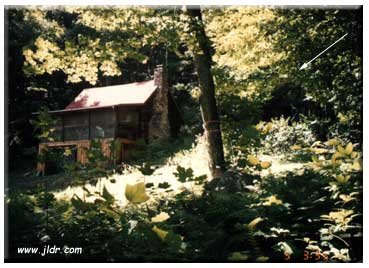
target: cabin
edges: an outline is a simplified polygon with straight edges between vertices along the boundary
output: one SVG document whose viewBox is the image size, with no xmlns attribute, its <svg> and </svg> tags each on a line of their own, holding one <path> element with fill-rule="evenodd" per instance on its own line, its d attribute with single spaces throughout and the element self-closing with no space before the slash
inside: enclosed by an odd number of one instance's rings
<svg viewBox="0 0 369 268">
<path fill-rule="evenodd" d="M 119 148 L 114 161 L 118 163 L 129 160 L 129 156 L 137 140 L 142 139 L 148 143 L 169 138 L 178 134 L 181 124 L 181 117 L 178 109 L 170 93 L 166 75 L 163 66 L 159 65 L 155 68 L 153 80 L 119 85 L 84 89 L 65 109 L 50 112 L 56 120 L 53 133 L 53 141 L 39 141 L 39 153 L 50 148 L 73 148 L 75 153 L 75 160 L 81 163 L 86 163 L 88 159 L 86 151 L 90 146 L 92 140 L 96 139 L 100 140 L 103 152 L 106 156 L 110 155 L 110 145 L 113 140 L 117 143 Z M 38 163 L 37 171 L 45 173 L 45 163 Z"/>
</svg>

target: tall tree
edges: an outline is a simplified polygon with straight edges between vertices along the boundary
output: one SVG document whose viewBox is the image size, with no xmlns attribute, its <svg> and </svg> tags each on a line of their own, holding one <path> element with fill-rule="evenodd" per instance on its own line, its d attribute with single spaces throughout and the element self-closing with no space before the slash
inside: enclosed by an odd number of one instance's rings
<svg viewBox="0 0 369 268">
<path fill-rule="evenodd" d="M 211 56 L 211 49 L 209 40 L 206 35 L 203 23 L 201 9 L 198 8 L 194 9 L 189 9 L 187 12 L 190 18 L 190 27 L 192 34 L 193 32 L 197 43 L 193 50 L 193 54 L 200 87 L 200 103 L 202 118 L 206 136 L 210 162 L 210 170 L 214 178 L 222 174 L 225 169 L 225 164 L 222 138 L 221 134 L 220 123 L 215 96 L 215 89 L 213 77 L 211 71 L 211 65 L 212 61 Z"/>
</svg>

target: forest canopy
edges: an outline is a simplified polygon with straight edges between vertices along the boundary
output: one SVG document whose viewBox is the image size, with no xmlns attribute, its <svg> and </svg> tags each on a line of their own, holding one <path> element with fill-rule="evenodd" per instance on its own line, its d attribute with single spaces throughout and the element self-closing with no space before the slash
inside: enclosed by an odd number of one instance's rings
<svg viewBox="0 0 369 268">
<path fill-rule="evenodd" d="M 303 91 L 301 98 L 319 103 L 320 114 L 324 114 L 326 124 L 331 126 L 330 132 L 343 134 L 356 140 L 360 140 L 361 111 L 357 109 L 362 99 L 362 79 L 361 75 L 362 55 L 361 19 L 359 13 L 352 10 L 262 8 L 264 7 L 230 7 L 219 9 L 204 9 L 205 27 L 214 49 L 214 71 L 218 92 L 224 90 L 241 96 L 254 98 L 260 94 L 265 101 L 269 98 L 273 90 L 285 84 L 293 85 Z M 132 73 L 132 66 L 140 66 L 140 69 L 152 69 L 153 61 L 163 61 L 165 56 L 168 64 L 174 64 L 174 60 L 187 65 L 191 53 L 195 48 L 186 31 L 189 32 L 188 19 L 181 9 L 119 8 L 103 8 L 74 7 L 56 8 L 8 9 L 10 46 L 9 55 L 13 60 L 9 68 L 9 73 L 16 71 L 22 76 L 25 84 L 20 92 L 20 96 L 41 88 L 53 91 L 46 86 L 52 77 L 61 77 L 58 87 L 79 88 L 78 84 L 86 82 L 92 85 L 106 81 L 104 77 L 115 77 L 128 80 L 127 75 Z M 345 33 L 350 35 L 313 62 L 308 70 L 299 71 L 300 66 L 328 46 Z M 184 67 L 176 64 L 178 70 Z"/>
</svg>

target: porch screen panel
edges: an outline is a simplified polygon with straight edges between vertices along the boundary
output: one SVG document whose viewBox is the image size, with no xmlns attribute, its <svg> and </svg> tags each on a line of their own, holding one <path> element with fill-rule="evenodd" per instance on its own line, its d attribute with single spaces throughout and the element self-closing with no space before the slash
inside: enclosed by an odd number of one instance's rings
<svg viewBox="0 0 369 268">
<path fill-rule="evenodd" d="M 92 110 L 91 113 L 91 139 L 102 138 L 114 138 L 115 128 L 115 113 L 113 109 L 100 109 L 102 110 L 96 109 L 98 110 Z"/>
<path fill-rule="evenodd" d="M 117 111 L 117 136 L 122 138 L 135 139 L 139 137 L 140 136 L 139 129 L 140 124 L 139 119 L 139 114 L 138 110 L 134 109 L 126 109 L 122 108 Z"/>
<path fill-rule="evenodd" d="M 89 134 L 88 123 L 89 121 L 88 116 L 88 112 L 84 111 L 85 112 L 71 112 L 67 114 L 64 115 L 64 140 L 68 141 L 73 140 L 84 140 L 89 138 Z"/>
</svg>

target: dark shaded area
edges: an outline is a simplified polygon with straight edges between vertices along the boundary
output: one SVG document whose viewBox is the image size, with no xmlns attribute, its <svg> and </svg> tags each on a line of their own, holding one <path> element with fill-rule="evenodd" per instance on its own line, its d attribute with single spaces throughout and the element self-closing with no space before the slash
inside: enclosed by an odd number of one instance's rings
<svg viewBox="0 0 369 268">
<path fill-rule="evenodd" d="M 274 89 L 269 100 L 264 104 L 263 111 L 262 120 L 269 121 L 273 118 L 278 118 L 282 116 L 287 117 L 291 117 L 292 120 L 299 121 L 300 117 L 300 114 L 306 115 L 309 113 L 316 112 L 316 104 L 310 101 L 306 100 L 305 94 L 306 94 L 302 87 L 297 86 L 293 84 L 284 84 Z"/>
<path fill-rule="evenodd" d="M 320 140 L 324 140 L 329 136 L 330 132 L 328 125 L 332 124 L 331 122 L 336 121 L 336 116 L 333 107 L 334 103 L 326 103 L 322 105 L 319 103 L 312 101 L 311 98 L 306 97 L 308 92 L 301 87 L 291 83 L 285 83 L 276 88 L 272 91 L 270 99 L 263 105 L 261 118 L 265 121 L 269 121 L 274 118 L 274 119 L 282 117 L 289 117 L 291 122 L 297 122 L 305 118 L 314 119 L 321 122 L 318 124 L 312 124 L 311 127 Z M 325 120 L 329 122 L 328 124 L 324 124 Z"/>
</svg>

